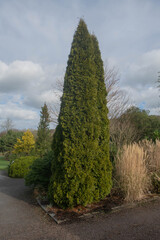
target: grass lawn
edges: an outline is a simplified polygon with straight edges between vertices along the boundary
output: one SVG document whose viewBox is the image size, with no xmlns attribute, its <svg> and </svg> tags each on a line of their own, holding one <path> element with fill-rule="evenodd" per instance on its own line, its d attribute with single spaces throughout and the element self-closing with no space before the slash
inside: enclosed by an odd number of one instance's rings
<svg viewBox="0 0 160 240">
<path fill-rule="evenodd" d="M 2 170 L 7 169 L 9 162 L 9 161 L 4 160 L 4 157 L 2 156 L 0 156 L 0 170 Z"/>
</svg>

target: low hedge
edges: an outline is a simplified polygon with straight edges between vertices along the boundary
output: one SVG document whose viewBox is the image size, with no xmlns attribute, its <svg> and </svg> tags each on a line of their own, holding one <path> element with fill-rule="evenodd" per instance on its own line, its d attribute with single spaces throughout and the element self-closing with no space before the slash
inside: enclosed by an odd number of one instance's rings
<svg viewBox="0 0 160 240">
<path fill-rule="evenodd" d="M 18 178 L 24 178 L 29 171 L 30 169 L 30 167 L 34 161 L 37 157 L 33 156 L 22 156 L 24 157 L 20 157 L 15 159 L 11 161 L 9 166 L 8 173 L 9 177 Z"/>
</svg>

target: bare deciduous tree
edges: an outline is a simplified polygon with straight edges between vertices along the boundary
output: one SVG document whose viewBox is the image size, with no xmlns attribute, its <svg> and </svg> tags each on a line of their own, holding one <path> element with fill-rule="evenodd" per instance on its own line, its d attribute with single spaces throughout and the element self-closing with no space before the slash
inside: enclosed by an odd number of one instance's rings
<svg viewBox="0 0 160 240">
<path fill-rule="evenodd" d="M 56 96 L 57 100 L 53 105 L 48 105 L 48 108 L 50 116 L 50 121 L 55 124 L 59 123 L 58 122 L 57 119 L 58 121 L 58 117 L 60 108 L 60 101 L 63 90 L 63 80 L 64 79 L 61 78 L 57 79 L 56 84 L 56 89 L 53 90 L 53 94 Z"/>
<path fill-rule="evenodd" d="M 14 125 L 12 120 L 9 118 L 8 118 L 1 124 L 1 127 L 4 131 L 8 132 L 9 130 L 13 129 Z"/>
<path fill-rule="evenodd" d="M 127 145 L 136 141 L 137 141 L 138 137 L 138 133 L 136 128 L 131 122 L 129 117 L 124 117 L 126 118 L 118 119 L 120 118 L 111 119 L 110 124 L 110 133 L 111 141 L 119 148 L 120 148 L 124 145 Z"/>
<path fill-rule="evenodd" d="M 119 84 L 119 80 L 120 78 L 118 69 L 115 68 L 117 67 L 109 67 L 109 65 L 110 64 L 106 63 L 104 68 L 105 76 L 105 81 L 107 93 L 107 104 L 109 112 L 109 119 L 114 119 L 118 117 L 124 113 L 130 105 L 129 102 L 129 98 L 126 93 L 122 90 L 120 89 Z"/>
<path fill-rule="evenodd" d="M 137 131 L 135 127 L 131 122 L 129 116 L 125 116 L 125 118 L 121 117 L 131 105 L 130 102 L 129 97 L 126 92 L 125 92 L 120 88 L 119 84 L 120 78 L 118 69 L 115 67 L 109 67 L 109 63 L 106 63 L 104 68 L 105 72 L 105 79 L 107 94 L 107 103 L 109 112 L 110 126 L 110 133 L 111 141 L 119 148 L 125 144 L 129 144 L 137 139 Z"/>
</svg>

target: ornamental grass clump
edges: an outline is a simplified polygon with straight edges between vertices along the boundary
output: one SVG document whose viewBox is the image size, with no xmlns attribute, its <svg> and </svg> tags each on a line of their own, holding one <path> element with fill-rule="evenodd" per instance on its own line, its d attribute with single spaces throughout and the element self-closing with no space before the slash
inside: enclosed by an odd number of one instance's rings
<svg viewBox="0 0 160 240">
<path fill-rule="evenodd" d="M 124 195 L 125 200 L 130 202 L 133 201 L 142 199 L 147 192 L 149 188 L 150 184 L 150 179 L 148 173 L 148 171 L 146 165 L 147 156 L 145 150 L 137 144 L 135 143 L 131 145 L 125 145 L 121 153 L 120 151 L 115 164 L 117 179 L 118 182 L 119 180 L 119 186 L 122 191 Z"/>
<path fill-rule="evenodd" d="M 154 144 L 153 142 L 146 140 L 145 140 L 141 142 L 141 145 L 146 152 L 147 154 L 147 163 L 146 165 L 151 178 L 152 186 L 151 191 L 156 193 L 160 193 L 160 141 L 158 140 L 156 140 Z"/>
<path fill-rule="evenodd" d="M 156 140 L 156 142 L 154 152 L 154 165 L 157 171 L 160 172 L 160 141 L 158 140 Z"/>
</svg>

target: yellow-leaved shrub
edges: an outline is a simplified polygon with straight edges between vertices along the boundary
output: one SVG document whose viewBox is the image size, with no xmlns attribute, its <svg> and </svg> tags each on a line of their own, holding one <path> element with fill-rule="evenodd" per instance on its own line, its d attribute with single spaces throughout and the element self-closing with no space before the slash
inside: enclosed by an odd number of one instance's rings
<svg viewBox="0 0 160 240">
<path fill-rule="evenodd" d="M 33 135 L 30 130 L 27 130 L 22 137 L 22 140 L 18 138 L 17 141 L 17 142 L 14 146 L 14 148 L 13 153 L 16 154 L 23 153 L 27 155 L 29 155 L 29 154 L 35 147 L 35 140 Z"/>
</svg>

